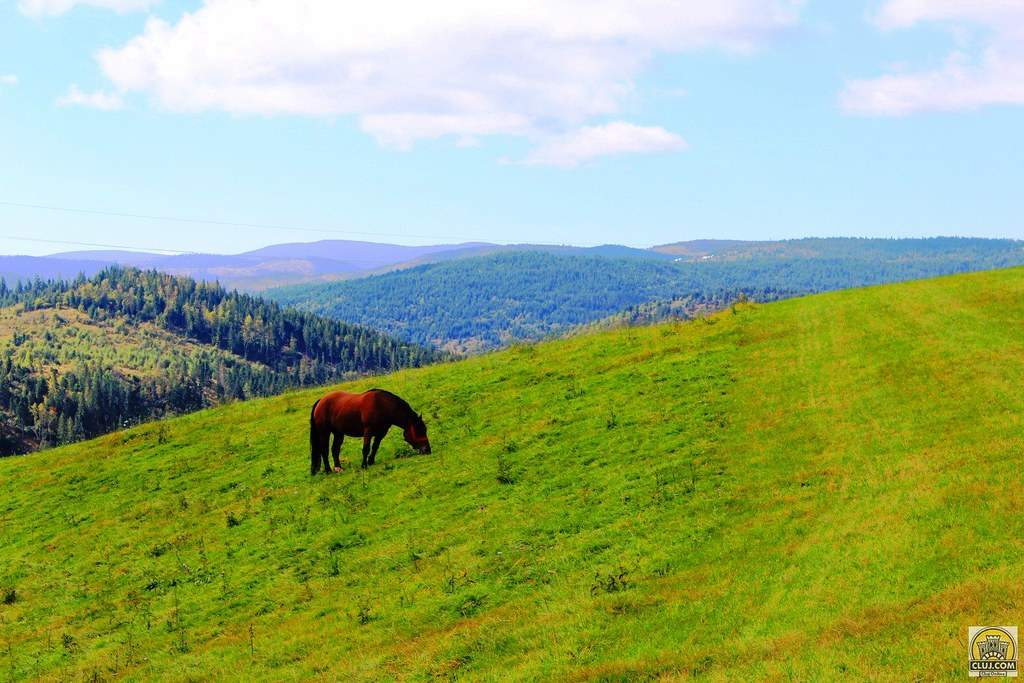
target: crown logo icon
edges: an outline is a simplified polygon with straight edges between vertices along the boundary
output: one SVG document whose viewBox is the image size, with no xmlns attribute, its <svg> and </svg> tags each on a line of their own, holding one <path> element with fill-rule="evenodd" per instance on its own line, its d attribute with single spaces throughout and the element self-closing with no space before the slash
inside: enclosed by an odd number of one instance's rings
<svg viewBox="0 0 1024 683">
<path fill-rule="evenodd" d="M 997 634 L 991 634 L 986 636 L 985 640 L 978 642 L 978 647 L 981 658 L 986 660 L 997 659 L 1001 660 L 1006 659 L 1008 652 L 1009 642 L 1004 640 Z"/>
</svg>

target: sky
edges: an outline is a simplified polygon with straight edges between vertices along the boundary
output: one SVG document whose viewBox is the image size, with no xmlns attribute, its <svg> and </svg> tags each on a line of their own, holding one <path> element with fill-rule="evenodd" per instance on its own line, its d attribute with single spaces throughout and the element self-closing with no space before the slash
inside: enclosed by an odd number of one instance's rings
<svg viewBox="0 0 1024 683">
<path fill-rule="evenodd" d="M 0 0 L 0 253 L 38 255 L 99 245 L 154 250 L 235 253 L 274 243 L 335 238 L 418 244 L 470 241 L 651 245 L 702 238 L 771 239 L 835 235 L 880 237 L 954 235 L 1024 238 L 1021 218 L 1024 145 L 1024 0 L 504 0 L 375 1 L 303 0 Z"/>
</svg>

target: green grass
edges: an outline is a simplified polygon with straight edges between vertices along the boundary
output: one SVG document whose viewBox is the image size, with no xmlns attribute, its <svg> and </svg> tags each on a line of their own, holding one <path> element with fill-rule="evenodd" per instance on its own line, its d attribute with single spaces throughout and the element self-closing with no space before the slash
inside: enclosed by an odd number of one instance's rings
<svg viewBox="0 0 1024 683">
<path fill-rule="evenodd" d="M 635 680 L 648 678 L 945 680 L 966 677 L 966 628 L 973 624 L 1021 622 L 1024 573 L 1021 458 L 1024 432 L 1024 268 L 836 293 L 726 311 L 710 319 L 586 335 L 374 379 L 349 387 L 384 386 L 408 398 L 430 424 L 434 456 L 411 456 L 396 432 L 386 440 L 374 469 L 359 471 L 356 443 L 346 443 L 344 474 L 308 477 L 308 412 L 316 391 L 223 407 L 61 449 L 0 462 L 0 599 L 0 666 L 11 678 L 204 680 L 226 678 L 278 680 L 571 679 Z"/>
</svg>

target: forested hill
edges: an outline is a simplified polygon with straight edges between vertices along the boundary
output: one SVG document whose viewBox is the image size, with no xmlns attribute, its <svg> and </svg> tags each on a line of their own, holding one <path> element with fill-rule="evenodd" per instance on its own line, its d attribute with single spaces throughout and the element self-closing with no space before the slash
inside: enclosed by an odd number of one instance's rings
<svg viewBox="0 0 1024 683">
<path fill-rule="evenodd" d="M 618 318 L 649 321 L 663 315 L 686 316 L 701 310 L 720 307 L 741 296 L 763 302 L 796 295 L 961 272 L 1024 264 L 1022 243 L 1009 240 L 940 238 L 897 240 L 798 240 L 742 258 L 674 262 L 637 259 L 621 259 L 522 251 L 455 260 L 362 279 L 318 285 L 295 286 L 267 291 L 268 298 L 340 319 L 363 323 L 409 341 L 465 352 L 493 348 L 517 340 L 538 339 L 626 312 Z"/>
<path fill-rule="evenodd" d="M 224 401 L 275 394 L 291 387 L 316 385 L 343 378 L 419 365 L 441 359 L 439 352 L 396 340 L 370 329 L 279 306 L 255 297 L 226 291 L 219 286 L 154 272 L 112 267 L 91 278 L 10 285 L 0 280 L 0 454 L 5 455 L 75 441 L 151 418 L 194 410 Z"/>
</svg>

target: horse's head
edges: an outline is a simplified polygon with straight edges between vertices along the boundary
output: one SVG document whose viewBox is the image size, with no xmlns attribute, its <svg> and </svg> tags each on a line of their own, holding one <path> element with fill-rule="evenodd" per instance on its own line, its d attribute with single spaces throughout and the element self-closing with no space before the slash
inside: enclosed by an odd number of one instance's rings
<svg viewBox="0 0 1024 683">
<path fill-rule="evenodd" d="M 427 427 L 419 415 L 414 413 L 410 422 L 404 431 L 404 437 L 407 443 L 414 448 L 421 454 L 431 454 L 431 448 L 427 433 Z"/>
</svg>

